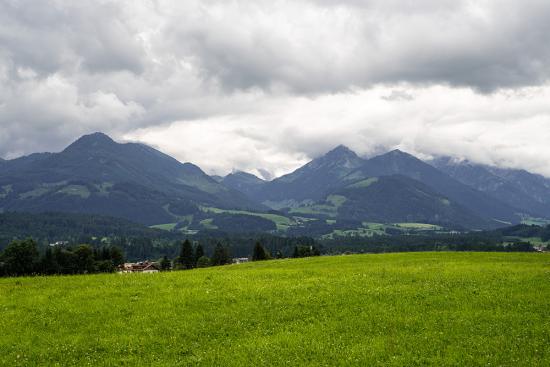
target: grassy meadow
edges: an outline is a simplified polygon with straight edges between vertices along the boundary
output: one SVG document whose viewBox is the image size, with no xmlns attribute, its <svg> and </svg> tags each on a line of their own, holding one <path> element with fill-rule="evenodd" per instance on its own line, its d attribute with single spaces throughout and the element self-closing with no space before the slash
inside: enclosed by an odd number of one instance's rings
<svg viewBox="0 0 550 367">
<path fill-rule="evenodd" d="M 164 366 L 185 365 L 250 366 L 299 365 L 324 366 L 342 365 L 437 366 L 447 365 L 550 366 L 550 254 L 536 253 L 403 253 L 399 254 L 359 255 L 280 260 L 184 271 L 153 274 L 114 274 L 0 279 L 0 366 L 68 365 L 153 365 Z"/>
</svg>

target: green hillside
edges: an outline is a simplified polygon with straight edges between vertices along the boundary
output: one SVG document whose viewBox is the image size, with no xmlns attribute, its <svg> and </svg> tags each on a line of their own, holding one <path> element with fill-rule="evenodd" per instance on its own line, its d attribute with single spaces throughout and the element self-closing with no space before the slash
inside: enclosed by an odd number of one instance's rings
<svg viewBox="0 0 550 367">
<path fill-rule="evenodd" d="M 550 258 L 548 254 L 446 253 L 405 253 L 401 254 L 342 256 L 273 261 L 158 274 L 99 275 L 0 279 L 0 329 L 0 365 L 11 366 L 44 365 L 148 365 L 163 366 L 186 365 L 250 366 L 297 365 L 370 365 L 411 366 L 472 365 L 541 366 L 550 364 Z"/>
</svg>

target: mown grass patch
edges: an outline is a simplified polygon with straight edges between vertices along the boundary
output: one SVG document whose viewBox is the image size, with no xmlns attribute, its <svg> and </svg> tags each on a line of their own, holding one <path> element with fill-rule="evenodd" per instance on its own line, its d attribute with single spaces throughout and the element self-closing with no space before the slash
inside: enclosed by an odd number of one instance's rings
<svg viewBox="0 0 550 367">
<path fill-rule="evenodd" d="M 13 366 L 42 365 L 146 365 L 169 366 L 179 365 L 258 366 L 295 365 L 417 366 L 468 365 L 541 366 L 550 364 L 550 254 L 494 253 L 407 253 L 403 254 L 361 255 L 281 260 L 157 274 L 97 275 L 0 279 L 0 351 L 0 365 Z"/>
<path fill-rule="evenodd" d="M 88 198 L 91 194 L 89 190 L 86 186 L 82 185 L 69 185 L 64 187 L 57 191 L 59 193 L 67 195 L 71 195 L 78 196 L 84 199 Z"/>
<path fill-rule="evenodd" d="M 408 229 L 432 230 L 441 230 L 442 228 L 443 227 L 437 225 L 424 223 L 419 223 L 407 222 L 405 223 L 395 223 L 395 226 Z"/>
<path fill-rule="evenodd" d="M 309 215 L 321 215 L 331 217 L 336 217 L 337 213 L 337 208 L 331 205 L 321 204 L 315 204 L 313 205 L 303 206 L 291 208 L 289 211 L 290 214 Z"/>
<path fill-rule="evenodd" d="M 378 177 L 371 177 L 347 186 L 350 188 L 365 188 L 370 186 L 375 183 L 379 181 Z"/>
<path fill-rule="evenodd" d="M 166 224 L 162 224 L 154 225 L 150 226 L 150 228 L 164 230 L 169 231 L 174 230 L 175 226 L 176 228 L 177 223 L 164 223 Z"/>
<path fill-rule="evenodd" d="M 208 218 L 200 221 L 200 225 L 207 229 L 215 229 L 219 228 L 217 226 L 213 224 L 213 220 L 212 218 Z"/>
</svg>

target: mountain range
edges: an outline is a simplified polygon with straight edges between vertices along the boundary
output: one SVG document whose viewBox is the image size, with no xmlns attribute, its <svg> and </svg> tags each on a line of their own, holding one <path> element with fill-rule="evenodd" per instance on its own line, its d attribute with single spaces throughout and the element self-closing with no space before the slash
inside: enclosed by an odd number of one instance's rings
<svg viewBox="0 0 550 367">
<path fill-rule="evenodd" d="M 4 162 L 0 168 L 0 207 L 4 211 L 27 211 L 32 212 L 55 211 L 102 214 L 126 218 L 140 223 L 155 224 L 173 221 L 177 217 L 198 211 L 198 205 L 211 205 L 222 208 L 234 208 L 256 210 L 266 209 L 261 204 L 257 204 L 241 193 L 221 185 L 193 164 L 183 163 L 146 145 L 133 143 L 119 144 L 100 132 L 80 138 L 61 152 L 36 154 Z"/>
<path fill-rule="evenodd" d="M 315 227 L 322 232 L 364 226 L 368 223 L 426 223 L 450 228 L 481 229 L 517 223 L 530 217 L 550 218 L 550 179 L 521 170 L 511 170 L 474 164 L 445 157 L 425 162 L 407 153 L 396 150 L 368 159 L 362 158 L 345 146 L 339 146 L 290 173 L 270 181 L 263 180 L 249 173 L 237 171 L 223 177 L 210 177 L 196 165 L 181 162 L 146 145 L 135 143 L 117 143 L 101 132 L 79 138 L 60 153 L 38 153 L 11 160 L 0 160 L 0 211 L 59 212 L 89 213 L 116 216 L 149 225 L 170 224 L 169 229 L 193 231 L 247 228 L 247 223 L 254 228 L 274 228 L 278 231 Z"/>
</svg>

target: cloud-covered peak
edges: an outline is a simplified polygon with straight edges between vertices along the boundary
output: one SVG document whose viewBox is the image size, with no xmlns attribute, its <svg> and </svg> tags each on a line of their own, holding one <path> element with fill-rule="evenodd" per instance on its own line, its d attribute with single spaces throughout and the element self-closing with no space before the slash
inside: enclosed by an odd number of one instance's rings
<svg viewBox="0 0 550 367">
<path fill-rule="evenodd" d="M 357 157 L 356 153 L 346 146 L 342 144 L 340 144 L 325 154 L 325 157 L 344 158 L 357 158 Z"/>
</svg>

